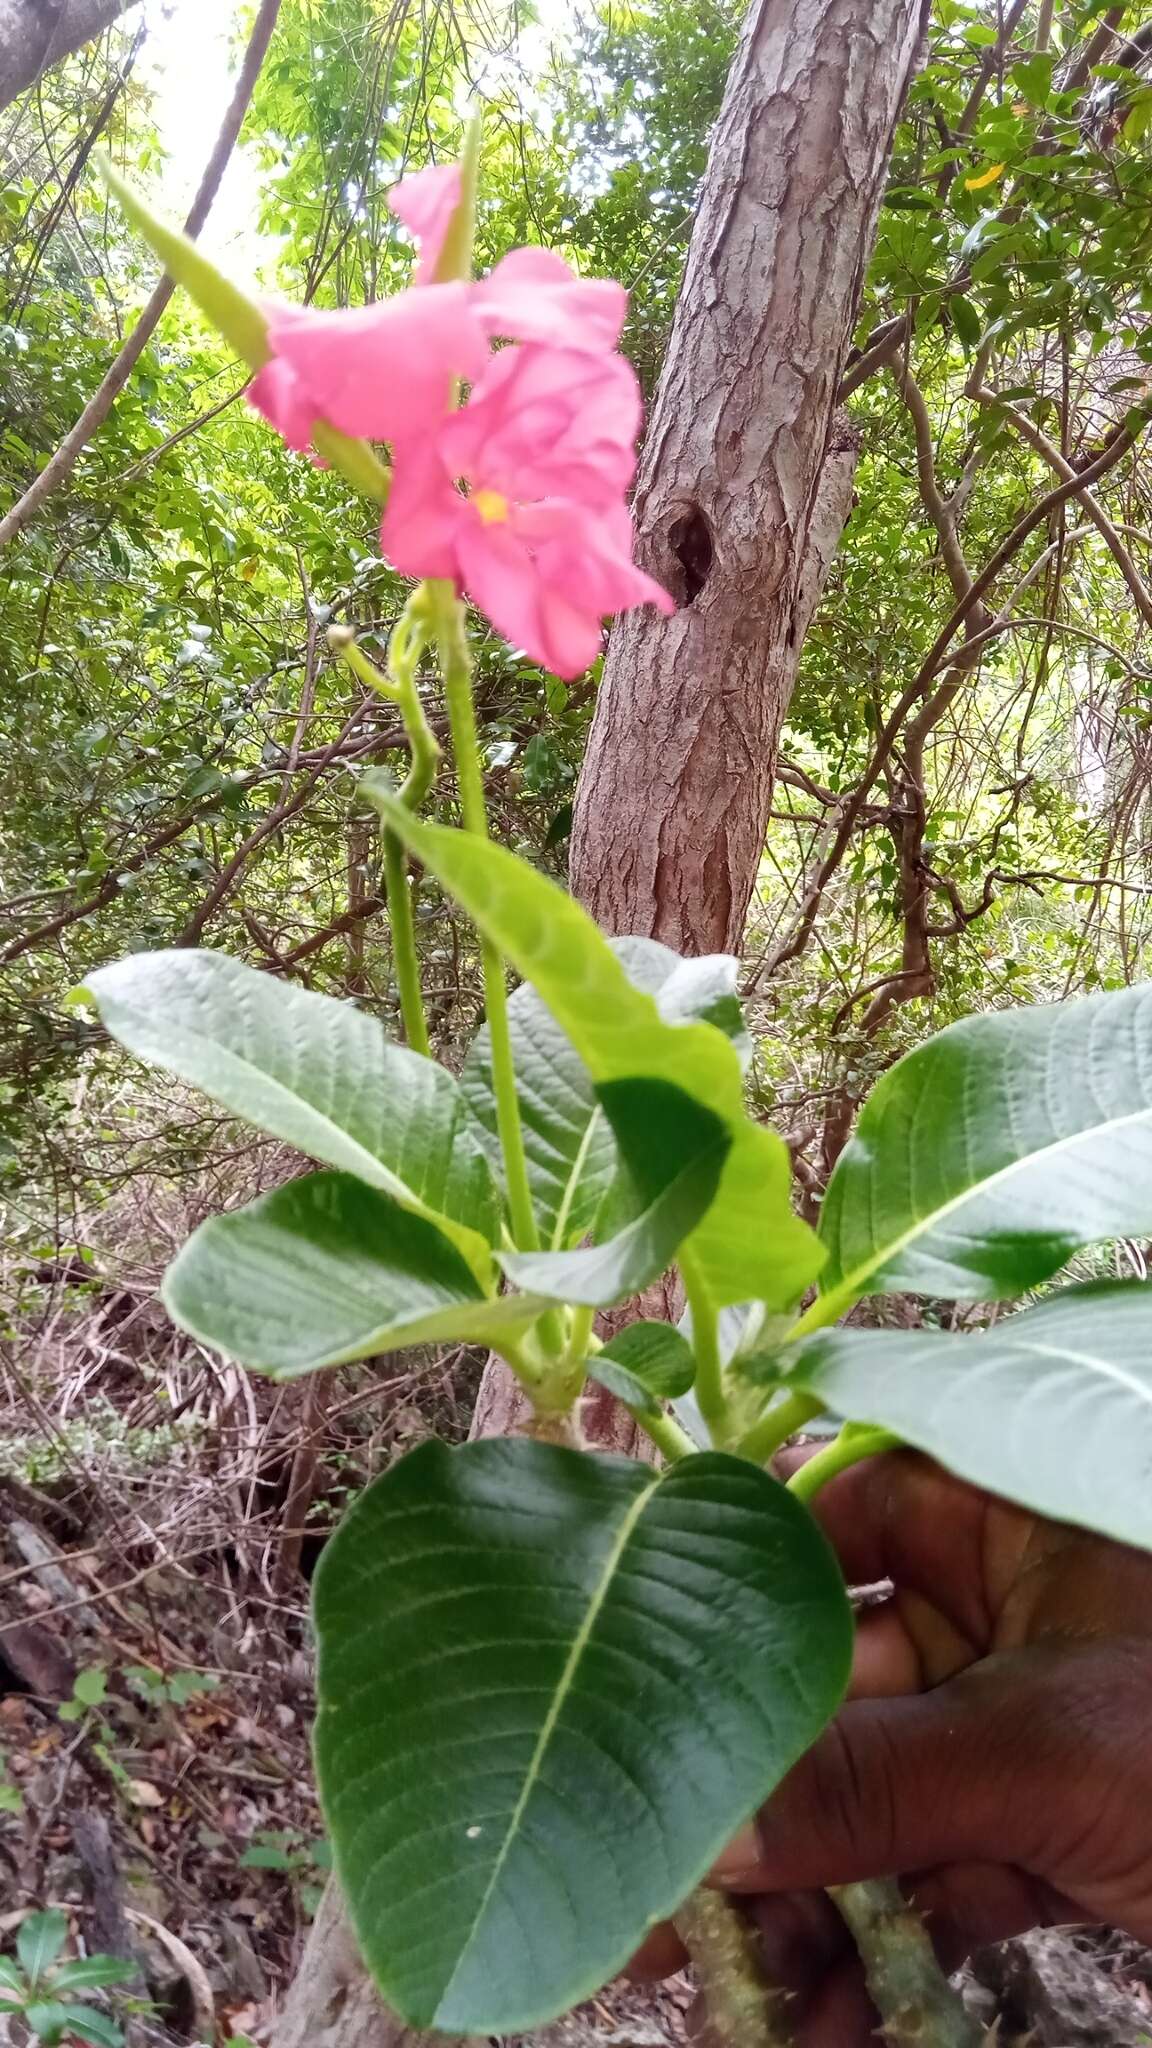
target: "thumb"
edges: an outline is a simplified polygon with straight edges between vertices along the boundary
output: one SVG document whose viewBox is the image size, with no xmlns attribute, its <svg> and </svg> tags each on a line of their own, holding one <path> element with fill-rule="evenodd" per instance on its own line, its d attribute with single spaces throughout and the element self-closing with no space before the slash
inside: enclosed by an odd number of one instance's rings
<svg viewBox="0 0 1152 2048">
<path fill-rule="evenodd" d="M 1045 1821 L 1077 1775 L 1076 1730 L 1055 1713 L 1043 1657 L 1037 1670 L 1028 1655 L 991 1659 L 927 1694 L 850 1702 L 783 1782 L 758 1818 L 755 1867 L 745 1851 L 743 1869 L 722 1858 L 714 1875 L 729 1889 L 774 1890 L 813 1888 L 962 1861 L 1010 1861 L 1034 1868 L 1041 1857 Z"/>
</svg>

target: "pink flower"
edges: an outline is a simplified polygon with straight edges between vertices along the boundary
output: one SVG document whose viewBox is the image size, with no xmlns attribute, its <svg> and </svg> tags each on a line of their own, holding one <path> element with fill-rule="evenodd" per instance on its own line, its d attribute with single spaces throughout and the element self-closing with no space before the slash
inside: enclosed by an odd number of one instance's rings
<svg viewBox="0 0 1152 2048">
<path fill-rule="evenodd" d="M 624 287 L 609 279 L 580 279 L 557 253 L 533 246 L 508 252 L 474 288 L 474 301 L 482 322 L 493 336 L 583 349 L 600 354 L 615 349 L 626 315 L 628 295 Z"/>
<path fill-rule="evenodd" d="M 634 374 L 621 358 L 539 347 L 509 348 L 495 358 L 464 410 L 447 415 L 436 437 L 404 442 L 397 448 L 392 490 L 381 529 L 382 552 L 406 575 L 453 579 L 507 638 L 559 676 L 579 675 L 600 652 L 602 617 L 647 601 L 673 611 L 668 595 L 632 562 L 633 531 L 622 495 L 632 474 L 640 405 Z"/>
<path fill-rule="evenodd" d="M 414 283 L 418 286 L 432 282 L 447 233 L 461 197 L 462 176 L 459 164 L 432 166 L 405 177 L 389 194 L 388 205 L 414 236 L 419 251 Z"/>
<path fill-rule="evenodd" d="M 268 339 L 274 355 L 252 382 L 248 397 L 294 449 L 305 449 L 320 418 L 349 435 L 384 441 L 433 425 L 445 413 L 454 377 L 476 378 L 488 359 L 488 342 L 470 303 L 470 286 L 458 281 L 399 293 L 373 306 L 345 311 L 320 311 L 279 303 L 269 306 Z"/>
</svg>

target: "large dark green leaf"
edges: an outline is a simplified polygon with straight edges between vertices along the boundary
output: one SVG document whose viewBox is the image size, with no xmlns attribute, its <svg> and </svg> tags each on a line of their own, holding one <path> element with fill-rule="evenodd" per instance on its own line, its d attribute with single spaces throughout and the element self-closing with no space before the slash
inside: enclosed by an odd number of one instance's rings
<svg viewBox="0 0 1152 2048">
<path fill-rule="evenodd" d="M 792 1377 L 846 1416 L 889 1428 L 962 1476 L 1048 1516 L 1070 1520 L 1152 1549 L 1152 1285 L 1132 1283 L 1070 1289 L 977 1335 L 837 1330 L 807 1339 Z"/>
<path fill-rule="evenodd" d="M 709 1022 L 668 1022 L 651 995 L 635 987 L 611 946 L 584 911 L 564 891 L 501 846 L 416 819 L 399 803 L 385 779 L 369 774 L 359 786 L 404 843 L 426 864 L 524 978 L 532 982 L 598 1083 L 641 1075 L 671 1083 L 699 1100 L 730 1125 L 733 1140 L 714 1201 L 702 1226 L 687 1241 L 700 1277 L 718 1305 L 757 1299 L 775 1308 L 794 1303 L 822 1266 L 825 1256 L 813 1234 L 789 1207 L 790 1167 L 786 1148 L 776 1134 L 750 1122 L 744 1111 L 741 1055 L 726 1033 Z"/>
<path fill-rule="evenodd" d="M 971 1018 L 944 1031 L 902 1059 L 877 1083 L 829 1183 L 820 1229 L 831 1254 L 821 1289 L 847 1302 L 865 1292 L 899 1288 L 955 1298 L 1009 1297 L 1048 1278 L 1084 1245 L 1123 1235 L 1152 1233 L 1152 989 L 1142 987 L 1068 1003 Z"/>
<path fill-rule="evenodd" d="M 601 1083 L 596 1092 L 618 1147 L 638 1213 L 613 1235 L 588 1248 L 564 1252 L 501 1254 L 500 1263 L 511 1278 L 526 1289 L 555 1299 L 591 1306 L 610 1306 L 641 1290 L 667 1269 L 678 1247 L 711 1204 L 731 1142 L 730 1126 L 681 1089 L 658 1080 L 638 1078 Z"/>
<path fill-rule="evenodd" d="M 348 1175 L 324 1172 L 293 1181 L 244 1208 L 208 1219 L 193 1235 L 166 1272 L 162 1296 L 173 1318 L 193 1335 L 245 1363 L 284 1378 L 412 1345 L 465 1338 L 483 1343 L 534 1319 L 543 1305 L 520 1296 L 485 1296 L 459 1251 L 430 1221 Z"/>
<path fill-rule="evenodd" d="M 536 990 L 525 981 L 509 1000 L 509 1023 L 530 1185 L 542 1237 L 550 1250 L 559 1252 L 580 1241 L 594 1226 L 618 1169 L 615 1145 L 587 1066 Z M 665 1020 L 677 1023 L 704 1016 L 741 1042 L 744 1028 L 734 993 L 738 963 L 725 955 L 687 961 L 655 940 L 632 936 L 607 940 L 634 986 L 653 995 Z M 485 1025 L 473 1043 L 460 1076 L 460 1087 L 479 1127 L 495 1173 L 503 1172 L 488 1031 Z"/>
<path fill-rule="evenodd" d="M 481 1277 L 491 1268 L 489 1246 L 498 1234 L 496 1191 L 486 1159 L 472 1132 L 464 1103 L 454 1078 L 430 1060 L 389 1042 L 378 1022 L 351 1005 L 274 980 L 227 956 L 204 951 L 172 950 L 132 956 L 91 974 L 86 984 L 110 1033 L 135 1054 L 193 1084 L 230 1110 L 327 1165 L 352 1173 L 434 1221 L 455 1242 Z"/>
<path fill-rule="evenodd" d="M 627 1460 L 583 1455 L 519 1439 L 449 1449 L 428 1442 L 400 1462 L 359 1499 L 323 1555 L 316 1582 L 320 1701 L 315 1740 L 320 1786 L 339 1878 L 365 1958 L 386 2000 L 413 2026 L 493 2034 L 521 2031 L 571 2006 L 619 1970 L 653 1921 L 673 1911 L 739 1825 L 820 1731 L 840 1700 L 850 1662 L 851 1626 L 840 1572 L 814 1523 L 781 1486 L 746 1462 L 716 1453 L 686 1459 L 660 1474 Z"/>
</svg>

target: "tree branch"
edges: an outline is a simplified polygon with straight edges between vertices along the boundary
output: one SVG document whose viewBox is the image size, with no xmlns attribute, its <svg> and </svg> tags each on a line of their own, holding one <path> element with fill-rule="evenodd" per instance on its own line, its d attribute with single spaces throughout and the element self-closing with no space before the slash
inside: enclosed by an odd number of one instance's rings
<svg viewBox="0 0 1152 2048">
<path fill-rule="evenodd" d="M 175 288 L 173 279 L 163 274 L 134 327 L 77 422 L 24 494 L 0 521 L 0 545 L 20 535 L 47 500 L 70 476 L 82 451 L 107 418 L 155 330 Z M 262 0 L 229 106 L 185 224 L 185 232 L 194 238 L 203 226 L 215 198 L 247 112 L 279 13 L 280 0 Z"/>
</svg>

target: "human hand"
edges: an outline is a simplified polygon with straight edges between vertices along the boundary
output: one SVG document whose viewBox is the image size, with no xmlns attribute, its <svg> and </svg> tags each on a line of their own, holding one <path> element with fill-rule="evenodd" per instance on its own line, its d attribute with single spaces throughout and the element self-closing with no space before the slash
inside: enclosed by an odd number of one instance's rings
<svg viewBox="0 0 1152 2048">
<path fill-rule="evenodd" d="M 1043 1923 L 1105 1921 L 1152 1943 L 1152 1557 L 1081 1530 L 1056 1524 L 984 1494 L 909 1451 L 865 1461 L 832 1481 L 812 1503 L 853 1585 L 893 1581 L 892 1600 L 860 1614 L 849 1704 L 717 1865 L 716 1880 L 741 1897 L 757 1927 L 767 1974 L 794 1992 L 797 2048 L 874 2048 L 877 2021 L 845 1926 L 820 1887 L 899 1872 L 949 1971 L 976 1947 Z M 683 1955 L 667 1928 L 656 1933 L 636 1961 L 640 1974 L 675 1967 Z"/>
</svg>

